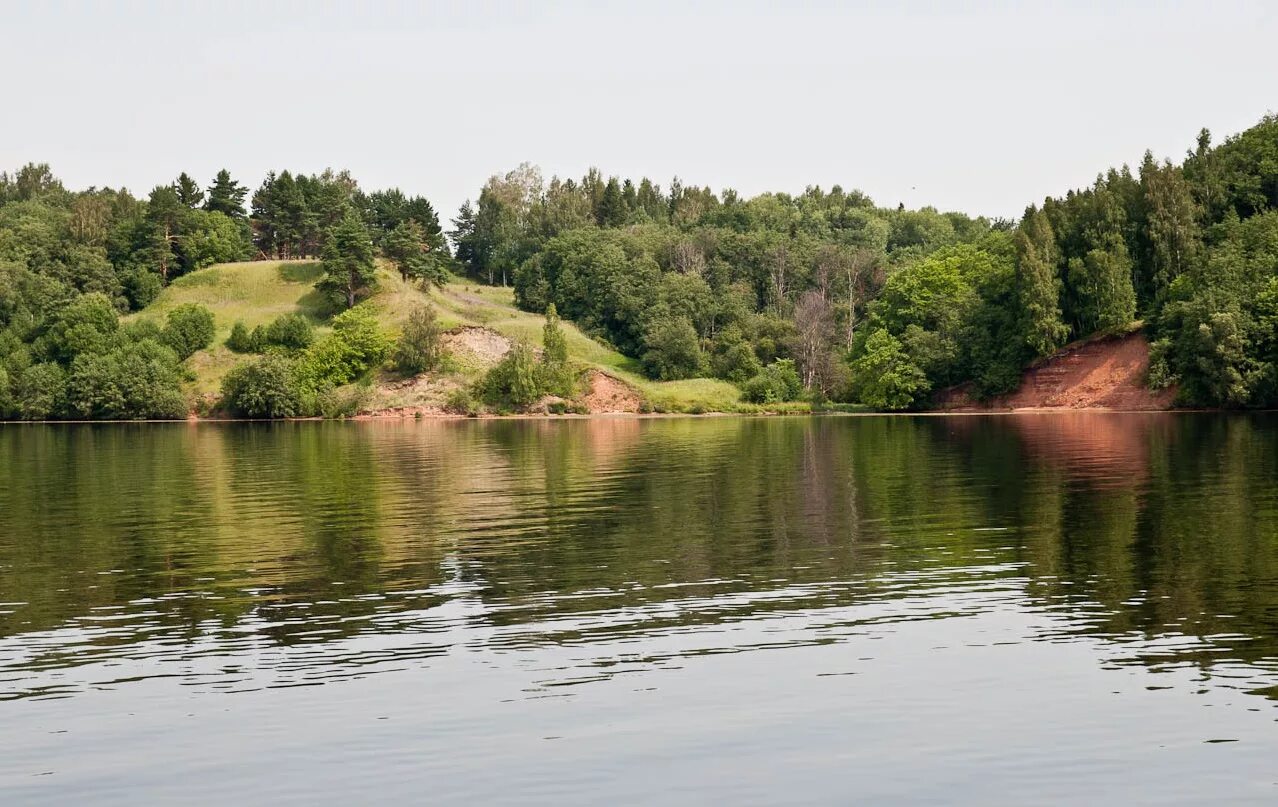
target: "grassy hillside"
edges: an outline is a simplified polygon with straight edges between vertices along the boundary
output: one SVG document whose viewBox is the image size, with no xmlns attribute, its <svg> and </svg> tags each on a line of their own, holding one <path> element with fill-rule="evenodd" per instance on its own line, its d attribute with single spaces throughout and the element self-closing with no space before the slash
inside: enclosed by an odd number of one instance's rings
<svg viewBox="0 0 1278 807">
<path fill-rule="evenodd" d="M 190 391 L 197 395 L 216 394 L 227 371 L 246 358 L 230 351 L 223 344 L 236 321 L 242 321 L 251 329 L 287 313 L 299 313 L 309 318 L 321 333 L 325 331 L 328 314 L 323 297 L 313 289 L 321 271 L 314 261 L 262 261 L 217 265 L 176 279 L 152 305 L 132 317 L 161 320 L 175 307 L 188 302 L 203 305 L 213 312 L 217 329 L 214 346 L 193 356 L 189 363 L 196 375 Z M 544 317 L 515 309 L 513 290 L 460 282 L 427 291 L 401 280 L 398 275 L 384 268 L 379 273 L 379 290 L 366 304 L 376 309 L 386 331 L 397 334 L 410 311 L 424 303 L 435 307 L 442 327 L 475 326 L 486 327 L 508 338 L 540 346 Z M 740 393 L 734 385 L 713 378 L 654 383 L 641 375 L 637 362 L 584 334 L 570 323 L 563 323 L 571 360 L 600 369 L 634 386 L 659 408 L 731 411 L 739 405 Z M 477 376 L 475 368 L 463 368 L 462 376 Z"/>
</svg>

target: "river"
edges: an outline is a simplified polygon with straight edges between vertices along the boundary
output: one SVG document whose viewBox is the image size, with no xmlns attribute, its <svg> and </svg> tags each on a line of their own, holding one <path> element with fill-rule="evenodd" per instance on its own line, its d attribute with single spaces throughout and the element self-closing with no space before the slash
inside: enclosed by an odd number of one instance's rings
<svg viewBox="0 0 1278 807">
<path fill-rule="evenodd" d="M 696 418 L 0 427 L 0 802 L 7 804 L 263 803 L 826 804 L 1278 803 L 1278 417 L 1262 415 L 1081 413 L 1007 416 Z"/>
</svg>

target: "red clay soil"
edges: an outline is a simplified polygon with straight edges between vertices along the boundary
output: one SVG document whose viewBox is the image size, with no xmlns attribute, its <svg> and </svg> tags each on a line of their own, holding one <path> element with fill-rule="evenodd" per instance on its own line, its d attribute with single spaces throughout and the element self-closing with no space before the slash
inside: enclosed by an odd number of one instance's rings
<svg viewBox="0 0 1278 807">
<path fill-rule="evenodd" d="M 582 401 L 588 412 L 592 414 L 619 413 L 635 413 L 641 410 L 641 398 L 637 391 L 622 381 L 597 370 L 591 370 L 588 381 L 588 390 Z"/>
<path fill-rule="evenodd" d="M 1171 408 L 1177 391 L 1173 388 L 1154 390 L 1148 388 L 1145 381 L 1150 359 L 1149 343 L 1143 333 L 1138 331 L 1128 334 L 1081 341 L 1070 345 L 1027 369 L 1017 390 L 982 402 L 975 399 L 969 384 L 940 391 L 934 401 L 937 408 L 949 411 L 991 411 L 1027 409 L 1096 409 L 1130 411 L 1166 410 Z"/>
</svg>

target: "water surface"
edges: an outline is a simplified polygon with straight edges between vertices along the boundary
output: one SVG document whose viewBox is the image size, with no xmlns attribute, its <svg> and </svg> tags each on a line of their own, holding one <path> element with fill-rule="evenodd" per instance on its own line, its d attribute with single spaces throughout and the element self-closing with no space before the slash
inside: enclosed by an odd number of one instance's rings
<svg viewBox="0 0 1278 807">
<path fill-rule="evenodd" d="M 0 435 L 0 799 L 5 804 L 267 803 L 792 803 L 1278 803 L 1278 419 L 1270 416 L 1072 414 L 1004 417 L 874 417 L 2 427 Z"/>
</svg>

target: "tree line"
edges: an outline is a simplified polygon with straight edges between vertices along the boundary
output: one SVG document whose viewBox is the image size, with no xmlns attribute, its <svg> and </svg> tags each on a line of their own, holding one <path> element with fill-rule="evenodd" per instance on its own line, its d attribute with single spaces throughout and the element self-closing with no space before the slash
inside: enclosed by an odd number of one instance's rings
<svg viewBox="0 0 1278 807">
<path fill-rule="evenodd" d="M 861 192 L 810 187 L 801 194 L 767 193 L 749 199 L 673 180 L 665 190 L 649 179 L 606 178 L 595 169 L 579 180 L 544 177 L 529 164 L 489 179 L 474 202 L 463 205 L 450 231 L 462 269 L 479 282 L 513 284 L 519 306 L 537 312 L 553 303 L 564 316 L 638 360 L 653 379 L 711 375 L 741 384 L 747 399 L 768 401 L 801 395 L 852 401 L 883 409 L 925 408 L 935 390 L 970 382 L 978 394 L 991 395 L 1015 388 L 1024 366 L 1075 339 L 1144 325 L 1154 342 L 1150 384 L 1180 386 L 1182 403 L 1211 406 L 1273 406 L 1278 396 L 1278 120 L 1272 116 L 1215 147 L 1205 129 L 1180 164 L 1146 155 L 1138 167 L 1109 169 L 1091 185 L 1029 207 L 1017 222 L 936 211 L 878 207 Z M 791 370 L 799 377 L 799 387 L 776 381 Z"/>
<path fill-rule="evenodd" d="M 0 173 L 0 419 L 184 417 L 188 409 L 181 390 L 190 373 L 183 362 L 214 339 L 212 314 L 198 307 L 184 306 L 170 313 L 162 327 L 144 319 L 122 324 L 121 315 L 146 308 L 173 280 L 209 265 L 265 257 L 323 257 L 320 288 L 332 298 L 334 311 L 352 307 L 376 288 L 375 258 L 386 257 L 406 280 L 443 281 L 452 262 L 433 207 L 423 197 L 410 197 L 395 189 L 364 193 L 347 173 L 270 174 L 250 199 L 248 190 L 223 169 L 204 187 L 185 173 L 139 200 L 123 189 L 67 190 L 45 164 L 29 164 L 12 173 Z M 352 364 L 362 366 L 390 350 L 368 334 L 367 317 L 353 315 L 350 322 L 334 322 L 335 335 L 313 347 L 316 357 L 301 391 L 316 394 L 349 378 Z M 259 345 L 270 345 L 267 333 Z"/>
<path fill-rule="evenodd" d="M 925 408 L 937 390 L 965 382 L 985 396 L 1012 389 L 1027 364 L 1078 338 L 1144 326 L 1153 344 L 1149 383 L 1178 386 L 1183 404 L 1256 408 L 1278 405 L 1278 116 L 1216 144 L 1205 129 L 1179 163 L 1146 154 L 1139 166 L 1108 169 L 1091 185 L 1029 207 L 1017 221 L 877 205 L 863 193 L 837 186 L 743 198 L 733 190 L 608 176 L 594 169 L 579 179 L 545 178 L 529 164 L 490 179 L 459 211 L 446 238 L 430 202 L 394 189 L 365 192 L 347 172 L 270 173 L 253 194 L 223 169 L 204 187 L 185 172 L 141 199 L 110 187 L 68 191 L 44 164 L 0 174 L 0 417 L 176 417 L 187 357 L 199 349 L 207 313 L 185 310 L 163 325 L 119 324 L 118 315 L 146 308 L 171 281 L 211 264 L 257 258 L 321 258 L 321 288 L 337 311 L 351 309 L 376 290 L 378 258 L 386 259 L 405 280 L 443 282 L 454 272 L 484 283 L 513 285 L 518 306 L 541 314 L 551 309 L 629 356 L 654 380 L 712 376 L 738 384 L 745 400 L 768 403 L 797 399 L 850 401 L 881 409 Z M 315 410 L 315 395 L 374 367 L 397 349 L 372 337 L 365 314 L 352 314 L 330 338 L 306 345 L 298 322 L 231 335 L 242 351 L 285 355 L 293 396 L 278 411 Z M 511 390 L 562 387 L 528 355 L 504 365 L 500 392 L 479 392 L 507 404 L 527 396 Z M 438 348 L 428 340 L 404 347 L 405 354 L 433 355 Z"/>
</svg>

